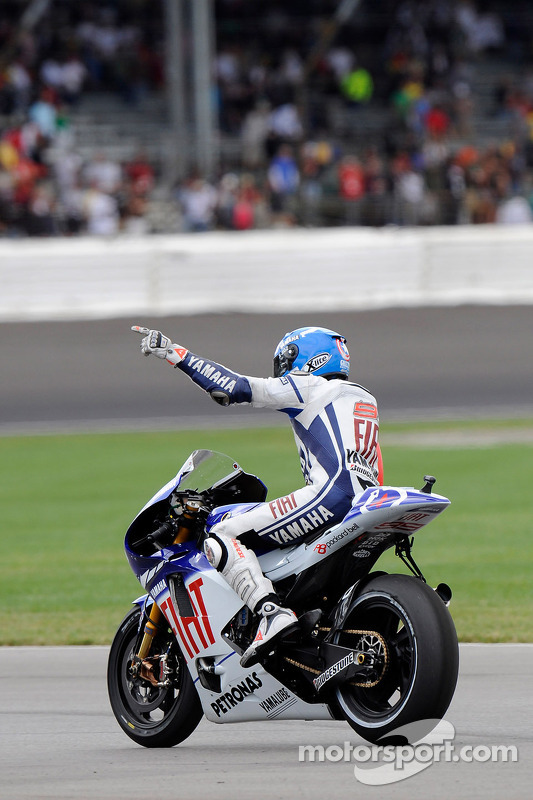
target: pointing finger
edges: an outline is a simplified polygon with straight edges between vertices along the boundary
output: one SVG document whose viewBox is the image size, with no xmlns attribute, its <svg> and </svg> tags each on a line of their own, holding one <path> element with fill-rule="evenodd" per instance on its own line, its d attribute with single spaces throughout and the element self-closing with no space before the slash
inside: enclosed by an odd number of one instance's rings
<svg viewBox="0 0 533 800">
<path fill-rule="evenodd" d="M 150 333 L 150 329 L 146 328 L 147 327 L 135 326 L 131 326 L 131 330 L 139 333 L 142 335 L 146 335 Z"/>
</svg>

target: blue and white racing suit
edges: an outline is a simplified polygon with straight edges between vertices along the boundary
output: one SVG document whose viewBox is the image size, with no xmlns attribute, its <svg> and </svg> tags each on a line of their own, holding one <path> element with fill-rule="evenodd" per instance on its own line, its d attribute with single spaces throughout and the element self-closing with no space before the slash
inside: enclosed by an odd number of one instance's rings
<svg viewBox="0 0 533 800">
<path fill-rule="evenodd" d="M 366 488 L 378 484 L 379 455 L 378 440 L 379 421 L 376 400 L 365 388 L 346 380 L 317 377 L 310 374 L 290 373 L 278 378 L 257 378 L 238 374 L 215 362 L 197 356 L 189 352 L 177 366 L 208 393 L 223 393 L 228 403 L 249 404 L 255 407 L 268 407 L 287 414 L 292 427 L 306 485 L 283 497 L 257 505 L 247 512 L 226 519 L 214 526 L 213 532 L 235 538 L 253 530 L 269 547 L 287 546 L 310 537 L 343 519 L 356 497 Z"/>
</svg>

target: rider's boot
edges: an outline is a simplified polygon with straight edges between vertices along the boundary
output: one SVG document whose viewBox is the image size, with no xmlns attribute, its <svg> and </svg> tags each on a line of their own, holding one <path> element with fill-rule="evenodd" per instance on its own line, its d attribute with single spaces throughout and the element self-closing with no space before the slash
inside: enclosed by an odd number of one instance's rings
<svg viewBox="0 0 533 800">
<path fill-rule="evenodd" d="M 251 666 L 257 662 L 262 652 L 268 651 L 282 633 L 288 633 L 289 629 L 294 630 L 298 625 L 297 617 L 290 609 L 282 607 L 274 601 L 268 599 L 263 601 L 258 612 L 262 617 L 255 637 L 253 641 L 243 654 L 240 661 L 241 666 L 246 667 Z"/>
<path fill-rule="evenodd" d="M 254 640 L 241 657 L 241 666 L 250 666 L 257 661 L 262 651 L 271 646 L 279 635 L 297 626 L 297 616 L 289 609 L 282 607 L 271 581 L 264 576 L 255 553 L 247 548 L 238 540 L 221 533 L 211 532 L 210 537 L 205 541 L 204 550 L 209 561 L 224 577 L 232 588 L 249 608 L 262 617 Z"/>
</svg>

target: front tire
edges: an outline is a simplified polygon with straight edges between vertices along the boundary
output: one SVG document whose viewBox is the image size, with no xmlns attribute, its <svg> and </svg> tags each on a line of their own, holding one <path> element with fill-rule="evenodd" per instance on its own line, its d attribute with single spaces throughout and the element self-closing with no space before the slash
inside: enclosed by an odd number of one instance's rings
<svg viewBox="0 0 533 800">
<path fill-rule="evenodd" d="M 114 638 L 109 654 L 107 678 L 109 698 L 113 712 L 119 724 L 127 735 L 137 743 L 146 747 L 172 747 L 187 738 L 197 726 L 203 714 L 200 702 L 185 661 L 171 632 L 166 628 L 160 630 L 154 638 L 149 657 L 160 656 L 168 652 L 169 686 L 154 686 L 134 671 L 133 662 L 136 651 L 141 610 L 136 607 L 125 617 Z"/>
<path fill-rule="evenodd" d="M 395 742 L 394 736 L 386 737 L 404 726 L 410 726 L 399 733 L 397 742 L 416 741 L 432 729 L 444 715 L 452 699 L 457 681 L 459 661 L 457 636 L 452 619 L 442 599 L 420 579 L 406 575 L 382 575 L 368 582 L 361 594 L 352 603 L 341 630 L 336 635 L 334 643 L 369 652 L 374 660 L 373 671 L 363 679 L 356 679 L 341 685 L 336 692 L 336 698 L 341 714 L 360 735 L 369 741 Z M 365 636 L 356 631 L 375 631 L 375 636 Z"/>
</svg>

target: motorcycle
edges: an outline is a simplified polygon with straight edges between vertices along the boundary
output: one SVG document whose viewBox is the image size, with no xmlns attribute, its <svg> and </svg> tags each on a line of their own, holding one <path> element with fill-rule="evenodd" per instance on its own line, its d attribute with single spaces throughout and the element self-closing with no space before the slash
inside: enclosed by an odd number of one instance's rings
<svg viewBox="0 0 533 800">
<path fill-rule="evenodd" d="M 451 501 L 431 491 L 436 478 L 426 475 L 424 488 L 371 486 L 358 496 L 343 520 L 306 540 L 275 549 L 255 549 L 264 572 L 272 581 L 282 603 L 295 611 L 300 625 L 280 640 L 252 666 L 241 668 L 240 657 L 252 640 L 259 622 L 203 554 L 202 543 L 212 527 L 222 519 L 239 514 L 266 500 L 267 488 L 259 478 L 246 472 L 228 456 L 205 449 L 193 452 L 176 476 L 152 497 L 131 523 L 125 538 L 125 550 L 130 566 L 147 593 L 136 599 L 114 637 L 109 655 L 107 680 L 110 702 L 119 725 L 134 742 L 147 747 L 172 747 L 190 736 L 204 716 L 213 723 L 285 720 L 344 720 L 367 741 L 384 743 L 398 728 L 427 719 L 431 729 L 447 710 L 455 690 L 458 671 L 458 642 L 448 607 L 452 592 L 445 583 L 430 589 L 412 555 L 413 535 L 443 512 Z M 372 570 L 381 555 L 392 547 L 412 574 L 393 574 Z"/>
</svg>

